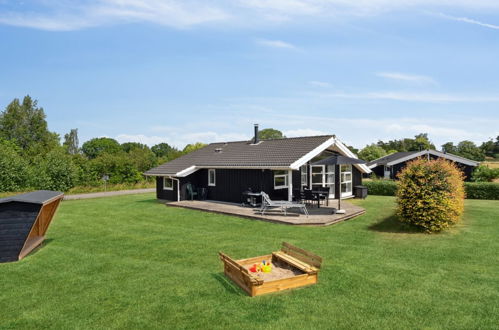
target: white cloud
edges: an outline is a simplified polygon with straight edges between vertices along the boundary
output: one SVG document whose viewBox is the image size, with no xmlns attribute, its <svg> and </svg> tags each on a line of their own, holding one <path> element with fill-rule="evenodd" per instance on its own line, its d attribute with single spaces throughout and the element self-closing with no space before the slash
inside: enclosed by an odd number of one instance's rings
<svg viewBox="0 0 499 330">
<path fill-rule="evenodd" d="M 416 75 L 397 72 L 380 72 L 375 74 L 378 76 L 384 78 L 400 81 L 416 83 L 425 83 L 436 84 L 436 81 L 432 78 L 428 76 L 420 75 Z"/>
<path fill-rule="evenodd" d="M 273 48 L 293 49 L 296 49 L 296 46 L 293 45 L 287 42 L 286 42 L 279 40 L 257 39 L 259 40 L 255 41 L 260 45 Z"/>
<path fill-rule="evenodd" d="M 385 91 L 379 91 L 381 92 L 349 93 L 342 92 L 327 94 L 320 94 L 321 97 L 337 98 L 360 99 L 388 100 L 397 101 L 415 102 L 438 103 L 469 103 L 473 102 L 484 103 L 492 103 L 499 102 L 499 95 L 475 95 L 455 94 L 415 92 Z"/>
<path fill-rule="evenodd" d="M 91 0 L 82 5 L 76 2 L 52 1 L 35 1 L 46 9 L 42 11 L 33 11 L 27 12 L 21 11 L 4 11 L 0 16 L 0 23 L 3 24 L 48 30 L 67 31 L 103 25 L 122 23 L 147 22 L 178 28 L 183 28 L 199 24 L 218 21 L 226 20 L 231 16 L 220 7 L 209 6 L 202 2 L 191 1 L 187 2 L 172 0 Z"/>
<path fill-rule="evenodd" d="M 303 18 L 359 17 L 369 15 L 377 15 L 392 11 L 422 9 L 459 9 L 489 12 L 499 10 L 499 1 L 487 0 L 444 0 L 436 2 L 431 0 L 361 0 L 357 1 L 337 0 L 225 0 L 212 1 L 192 0 L 87 0 L 83 1 L 43 0 L 31 0 L 28 12 L 25 5 L 18 5 L 18 9 L 0 9 L 0 24 L 20 26 L 48 30 L 74 30 L 105 25 L 126 23 L 145 22 L 179 28 L 184 28 L 201 24 L 222 22 L 235 25 L 256 26 L 260 24 L 293 23 Z M 449 17 L 448 18 L 496 29 L 495 25 L 480 22 L 464 17 Z"/>
<path fill-rule="evenodd" d="M 465 17 L 458 17 L 444 14 L 439 12 L 438 16 L 451 20 L 463 22 L 471 24 L 479 25 L 480 26 L 489 28 L 499 30 L 499 25 L 497 25 L 486 23 L 469 18 Z"/>
<path fill-rule="evenodd" d="M 314 86 L 324 88 L 328 88 L 333 86 L 330 83 L 321 81 L 309 81 L 308 84 Z"/>
</svg>

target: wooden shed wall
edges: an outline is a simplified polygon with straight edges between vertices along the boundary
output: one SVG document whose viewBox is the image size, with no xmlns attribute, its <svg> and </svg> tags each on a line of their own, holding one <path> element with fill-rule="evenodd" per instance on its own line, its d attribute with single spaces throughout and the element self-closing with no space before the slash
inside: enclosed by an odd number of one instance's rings
<svg viewBox="0 0 499 330">
<path fill-rule="evenodd" d="M 10 202 L 8 203 L 0 204 L 0 262 L 17 261 L 25 243 L 36 220 L 42 205 L 20 202 Z"/>
</svg>

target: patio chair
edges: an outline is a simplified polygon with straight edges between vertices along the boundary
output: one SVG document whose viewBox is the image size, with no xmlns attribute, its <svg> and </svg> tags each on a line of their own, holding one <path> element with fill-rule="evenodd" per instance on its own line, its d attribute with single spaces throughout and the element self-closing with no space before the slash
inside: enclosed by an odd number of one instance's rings
<svg viewBox="0 0 499 330">
<path fill-rule="evenodd" d="M 262 203 L 261 214 L 264 215 L 265 211 L 272 208 L 279 208 L 284 215 L 287 215 L 287 209 L 290 208 L 300 208 L 307 217 L 309 216 L 308 211 L 305 204 L 281 200 L 279 201 L 274 201 L 270 199 L 269 195 L 262 191 L 261 193 L 262 197 Z"/>
<path fill-rule="evenodd" d="M 194 196 L 198 196 L 198 192 L 196 191 L 194 191 L 194 189 L 191 183 L 187 183 L 186 188 L 187 192 L 191 199 L 192 201 L 194 198 Z"/>
<path fill-rule="evenodd" d="M 316 195 L 312 193 L 312 190 L 308 189 L 304 189 L 303 194 L 304 192 L 304 198 L 308 204 L 314 205 L 312 204 L 320 199 Z"/>
</svg>

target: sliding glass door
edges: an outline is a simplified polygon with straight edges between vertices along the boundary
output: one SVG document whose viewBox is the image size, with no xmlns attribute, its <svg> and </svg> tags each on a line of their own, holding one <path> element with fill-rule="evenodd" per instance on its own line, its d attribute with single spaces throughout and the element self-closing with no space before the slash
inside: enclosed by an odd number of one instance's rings
<svg viewBox="0 0 499 330">
<path fill-rule="evenodd" d="M 341 196 L 344 197 L 351 196 L 352 194 L 352 165 L 342 165 L 340 166 L 341 170 Z"/>
<path fill-rule="evenodd" d="M 312 165 L 312 174 L 311 181 L 312 187 L 329 187 L 330 191 L 329 198 L 334 198 L 335 188 L 334 184 L 335 182 L 335 165 Z"/>
</svg>

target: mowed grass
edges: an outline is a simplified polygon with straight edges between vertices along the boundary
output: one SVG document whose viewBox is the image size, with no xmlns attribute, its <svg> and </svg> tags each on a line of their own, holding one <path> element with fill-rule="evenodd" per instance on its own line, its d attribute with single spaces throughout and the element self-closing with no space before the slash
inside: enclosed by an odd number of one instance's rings
<svg viewBox="0 0 499 330">
<path fill-rule="evenodd" d="M 371 196 L 363 201 L 354 201 L 367 209 L 366 215 L 328 227 L 296 227 L 168 207 L 156 202 L 152 194 L 63 202 L 48 232 L 46 245 L 18 263 L 0 264 L 0 328 L 204 328 L 284 329 L 359 328 L 401 329 L 405 328 L 490 329 L 499 328 L 499 201 L 467 200 L 465 213 L 461 224 L 444 234 L 430 235 L 415 232 L 397 223 L 394 218 L 394 198 Z M 224 277 L 217 253 L 223 251 L 236 258 L 258 256 L 278 250 L 283 240 L 314 252 L 325 259 L 318 285 L 252 298 L 248 297 L 235 285 Z"/>
</svg>

